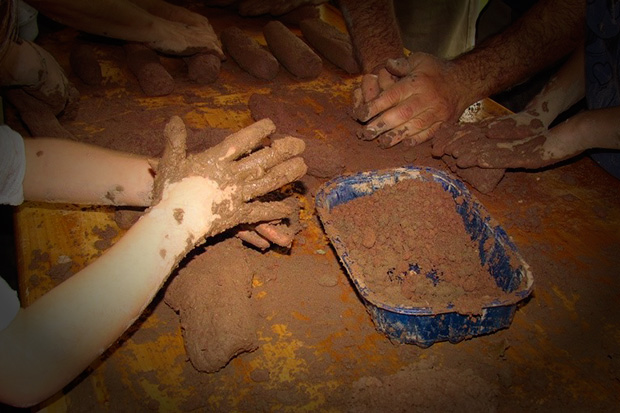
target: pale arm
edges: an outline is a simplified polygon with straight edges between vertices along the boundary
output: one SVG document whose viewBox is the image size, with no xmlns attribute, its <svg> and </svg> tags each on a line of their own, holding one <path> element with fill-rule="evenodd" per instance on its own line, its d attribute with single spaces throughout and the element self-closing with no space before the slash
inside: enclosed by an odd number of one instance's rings
<svg viewBox="0 0 620 413">
<path fill-rule="evenodd" d="M 292 208 L 285 202 L 264 203 L 251 200 L 299 178 L 307 171 L 303 160 L 296 156 L 304 150 L 303 141 L 293 138 L 285 138 L 240 160 L 235 160 L 254 148 L 276 128 L 270 120 L 263 120 L 230 136 L 222 143 L 200 154 L 185 156 L 185 129 L 180 118 L 173 118 L 165 130 L 169 145 L 159 166 L 161 170 L 155 185 L 157 203 L 112 247 L 97 260 L 55 288 L 27 308 L 21 310 L 11 324 L 0 332 L 0 401 L 20 406 L 34 405 L 57 392 L 107 349 L 138 317 L 185 254 L 204 239 L 239 224 L 279 219 L 291 213 Z"/>
<path fill-rule="evenodd" d="M 23 186 L 25 199 L 35 201 L 76 203 L 80 204 L 103 205 L 151 206 L 154 174 L 148 158 L 67 140 L 48 138 L 24 139 L 26 152 L 26 173 Z"/>
</svg>

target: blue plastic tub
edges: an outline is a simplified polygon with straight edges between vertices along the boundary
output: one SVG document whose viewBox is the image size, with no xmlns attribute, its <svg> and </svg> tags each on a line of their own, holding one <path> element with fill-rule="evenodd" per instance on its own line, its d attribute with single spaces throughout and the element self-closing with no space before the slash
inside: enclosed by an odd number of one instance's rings
<svg viewBox="0 0 620 413">
<path fill-rule="evenodd" d="M 524 261 L 506 232 L 497 224 L 461 181 L 453 178 L 443 172 L 430 168 L 403 167 L 389 170 L 366 172 L 338 177 L 328 182 L 322 186 L 315 199 L 317 210 L 326 233 L 366 306 L 378 330 L 386 334 L 391 340 L 426 347 L 441 341 L 456 343 L 468 338 L 491 333 L 507 327 L 511 324 L 518 303 L 532 292 L 533 278 L 528 265 Z M 442 310 L 404 305 L 397 306 L 381 302 L 376 293 L 368 288 L 356 270 L 356 266 L 331 219 L 331 210 L 338 205 L 346 203 L 356 198 L 366 196 L 387 185 L 392 185 L 404 179 L 414 179 L 435 182 L 459 201 L 454 203 L 455 209 L 462 217 L 466 230 L 479 246 L 480 264 L 488 266 L 491 275 L 502 290 L 511 294 L 503 301 L 498 298 L 485 304 L 481 315 L 461 314 L 452 310 L 449 302 Z M 486 245 L 491 239 L 493 246 Z"/>
</svg>

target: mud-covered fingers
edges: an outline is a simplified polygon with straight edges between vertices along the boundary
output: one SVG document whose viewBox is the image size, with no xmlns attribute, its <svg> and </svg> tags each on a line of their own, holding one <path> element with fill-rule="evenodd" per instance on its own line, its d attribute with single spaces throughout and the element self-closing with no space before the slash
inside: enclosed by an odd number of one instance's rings
<svg viewBox="0 0 620 413">
<path fill-rule="evenodd" d="M 301 154 L 305 148 L 305 142 L 297 138 L 288 136 L 281 139 L 275 140 L 270 147 L 264 148 L 234 163 L 232 167 L 232 172 L 243 179 L 247 177 L 255 179 L 263 175 L 265 170 L 269 169 L 286 160 Z"/>
<path fill-rule="evenodd" d="M 379 83 L 379 77 L 374 74 L 365 74 L 362 78 L 361 83 L 361 87 L 363 102 L 368 102 L 376 98 L 380 94 L 381 90 Z"/>
<path fill-rule="evenodd" d="M 276 129 L 275 125 L 271 120 L 266 118 L 256 122 L 230 135 L 217 145 L 198 155 L 199 159 L 201 157 L 211 158 L 213 155 L 217 161 L 231 161 L 236 159 L 240 156 L 251 151 L 257 147 L 263 139 L 273 133 Z"/>
<path fill-rule="evenodd" d="M 445 154 L 445 147 L 455 138 L 455 134 L 459 132 L 455 130 L 456 126 L 452 123 L 444 122 L 441 127 L 437 129 L 433 137 L 433 141 L 431 154 L 435 157 L 440 157 Z"/>
<path fill-rule="evenodd" d="M 307 171 L 307 167 L 304 161 L 301 157 L 295 157 L 278 164 L 265 173 L 261 178 L 243 184 L 241 191 L 243 201 L 248 201 L 258 196 L 268 193 L 296 180 L 300 179 Z"/>
<path fill-rule="evenodd" d="M 275 225 L 271 223 L 262 223 L 255 226 L 255 231 L 270 242 L 283 247 L 290 247 L 294 239 L 294 235 L 291 231 L 287 231 L 287 227 L 283 225 Z"/>
<path fill-rule="evenodd" d="M 389 89 L 392 86 L 398 81 L 398 77 L 397 77 L 393 75 L 384 68 L 378 72 L 377 79 L 379 87 L 381 91 Z"/>
<path fill-rule="evenodd" d="M 407 75 L 412 71 L 412 67 L 409 61 L 405 56 L 401 58 L 393 59 L 388 59 L 385 67 L 388 72 L 395 76 L 399 77 L 403 77 Z"/>
<path fill-rule="evenodd" d="M 268 241 L 253 230 L 247 230 L 243 229 L 245 230 L 240 230 L 236 232 L 236 236 L 243 241 L 255 246 L 261 250 L 264 250 L 270 247 L 270 242 Z"/>
<path fill-rule="evenodd" d="M 359 134 L 358 132 L 358 137 L 363 140 L 371 140 L 386 132 L 391 131 L 397 128 L 402 129 L 401 133 L 396 134 L 401 136 L 403 132 L 411 136 L 424 130 L 437 121 L 435 112 L 426 107 L 420 108 L 418 99 L 409 99 L 388 110 L 387 110 L 365 126 Z"/>
<path fill-rule="evenodd" d="M 274 221 L 289 217 L 295 213 L 297 213 L 298 205 L 296 199 L 290 198 L 282 201 L 268 202 L 262 202 L 256 201 L 243 204 L 240 208 L 241 223 L 246 224 L 260 223 Z"/>
</svg>

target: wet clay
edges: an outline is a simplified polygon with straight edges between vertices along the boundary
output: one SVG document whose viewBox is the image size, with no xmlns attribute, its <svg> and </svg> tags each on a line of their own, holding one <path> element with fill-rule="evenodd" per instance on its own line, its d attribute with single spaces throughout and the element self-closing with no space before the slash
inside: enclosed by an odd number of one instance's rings
<svg viewBox="0 0 620 413">
<path fill-rule="evenodd" d="M 72 48 L 70 54 L 70 63 L 72 71 L 79 77 L 82 82 L 88 85 L 100 85 L 102 81 L 102 77 L 101 68 L 94 51 L 90 45 L 79 43 Z"/>
<path fill-rule="evenodd" d="M 233 60 L 244 70 L 250 74 L 260 79 L 269 80 L 274 79 L 279 70 L 279 64 L 277 59 L 267 50 L 255 40 L 247 35 L 237 27 L 229 27 L 220 33 L 221 40 L 224 47 Z"/>
<path fill-rule="evenodd" d="M 306 134 L 302 124 L 304 118 L 308 118 L 310 123 L 329 123 L 329 117 L 322 113 L 316 113 L 312 106 L 306 106 L 297 101 L 297 105 L 278 93 L 270 94 L 255 94 L 251 95 L 248 103 L 252 116 L 255 121 L 268 118 L 274 122 L 279 132 L 295 136 L 304 140 L 306 147 L 302 155 L 308 168 L 308 174 L 318 178 L 330 178 L 340 174 L 344 171 L 344 161 L 342 153 L 326 140 L 315 138 Z M 310 98 L 310 91 L 306 97 Z"/>
<path fill-rule="evenodd" d="M 444 155 L 442 159 L 450 169 L 455 174 L 464 181 L 470 184 L 473 188 L 482 193 L 487 194 L 492 192 L 496 187 L 504 176 L 506 170 L 502 169 L 494 169 L 477 167 L 461 168 L 456 165 L 456 160 L 450 155 Z"/>
<path fill-rule="evenodd" d="M 179 272 L 166 291 L 165 300 L 168 305 L 179 313 L 186 351 L 192 364 L 198 371 L 215 372 L 226 366 L 231 359 L 240 353 L 254 351 L 258 346 L 256 331 L 257 313 L 253 306 L 251 298 L 253 271 L 248 263 L 247 250 L 239 240 L 232 238 L 207 247 L 206 251 L 193 257 Z"/>
<path fill-rule="evenodd" d="M 300 22 L 299 26 L 304 37 L 312 47 L 314 47 L 323 56 L 332 63 L 351 74 L 355 74 L 360 73 L 360 67 L 355 58 L 350 38 L 349 36 L 319 18 L 307 19 Z"/>
<path fill-rule="evenodd" d="M 496 284 L 486 268 L 480 265 L 477 243 L 472 241 L 465 229 L 461 216 L 456 212 L 454 198 L 437 183 L 410 179 L 380 189 L 370 195 L 358 198 L 337 206 L 332 211 L 331 218 L 359 271 L 362 282 L 384 303 L 396 306 L 426 307 L 436 311 L 445 311 L 450 303 L 454 305 L 453 310 L 465 314 L 480 314 L 484 305 L 505 294 Z"/>
<path fill-rule="evenodd" d="M 217 56 L 210 54 L 205 54 L 201 53 L 184 59 L 187 65 L 189 79 L 197 83 L 204 85 L 213 83 L 218 77 L 221 65 L 221 61 Z"/>
<path fill-rule="evenodd" d="M 141 44 L 133 43 L 129 43 L 124 46 L 126 54 L 127 63 L 131 71 L 137 78 L 141 88 L 147 96 L 165 96 L 171 93 L 174 89 L 174 80 L 161 63 L 156 52 Z"/>
<path fill-rule="evenodd" d="M 271 21 L 264 26 L 263 33 L 268 46 L 272 53 L 285 68 L 292 74 L 297 77 L 304 79 L 313 79 L 319 76 L 322 70 L 322 60 L 305 42 L 288 29 L 285 25 L 278 21 Z"/>
</svg>

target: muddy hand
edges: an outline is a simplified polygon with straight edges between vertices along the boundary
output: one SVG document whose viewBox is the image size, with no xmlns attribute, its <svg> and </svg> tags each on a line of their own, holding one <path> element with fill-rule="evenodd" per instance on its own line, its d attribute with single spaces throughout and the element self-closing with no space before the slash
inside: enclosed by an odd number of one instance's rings
<svg viewBox="0 0 620 413">
<path fill-rule="evenodd" d="M 185 56 L 197 53 L 208 53 L 216 55 L 221 59 L 225 58 L 221 44 L 212 27 L 204 17 L 204 21 L 197 25 L 190 25 L 180 22 L 161 19 L 157 28 L 160 33 L 157 37 L 158 40 L 148 43 L 148 46 L 162 53 Z"/>
<path fill-rule="evenodd" d="M 398 79 L 395 73 L 406 75 L 393 83 L 384 80 L 385 88 L 375 97 L 369 100 L 363 99 L 363 91 L 354 96 L 354 116 L 361 122 L 368 122 L 358 134 L 359 139 L 370 140 L 378 138 L 381 147 L 390 147 L 404 140 L 408 140 L 413 144 L 424 142 L 432 136 L 443 122 L 456 121 L 467 105 L 459 100 L 459 94 L 455 92 L 457 82 L 451 78 L 447 69 L 448 63 L 430 55 L 422 53 L 413 53 L 407 57 L 407 63 L 390 63 L 391 72 L 385 69 L 393 79 Z M 373 93 L 366 93 L 366 97 L 371 97 Z M 376 84 L 380 84 L 377 76 Z"/>
<path fill-rule="evenodd" d="M 203 152 L 187 156 L 185 147 L 186 131 L 181 118 L 173 117 L 166 127 L 165 132 L 167 143 L 163 156 L 158 166 L 154 189 L 155 202 L 172 197 L 176 198 L 175 203 L 184 206 L 177 208 L 193 230 L 196 237 L 211 236 L 242 223 L 268 222 L 290 216 L 297 208 L 289 201 L 267 202 L 251 201 L 257 197 L 263 195 L 299 178 L 306 173 L 306 165 L 300 155 L 306 146 L 301 139 L 287 137 L 275 141 L 271 146 L 256 150 L 264 139 L 275 131 L 275 125 L 268 119 L 261 120 L 229 136 L 221 143 Z"/>
<path fill-rule="evenodd" d="M 32 62 L 33 68 L 36 67 L 38 71 L 38 80 L 36 84 L 24 85 L 23 89 L 25 92 L 48 105 L 55 115 L 66 114 L 71 117 L 76 114 L 79 101 L 79 92 L 67 78 L 63 70 L 53 56 L 43 48 L 34 43 L 24 41 L 22 47 L 31 47 L 34 52 Z"/>
<path fill-rule="evenodd" d="M 278 16 L 289 12 L 299 7 L 307 5 L 317 5 L 328 2 L 326 0 L 243 0 L 239 6 L 239 13 L 243 16 L 256 16 L 266 14 L 270 14 L 274 16 Z"/>
</svg>

